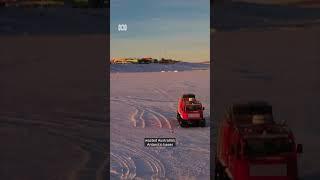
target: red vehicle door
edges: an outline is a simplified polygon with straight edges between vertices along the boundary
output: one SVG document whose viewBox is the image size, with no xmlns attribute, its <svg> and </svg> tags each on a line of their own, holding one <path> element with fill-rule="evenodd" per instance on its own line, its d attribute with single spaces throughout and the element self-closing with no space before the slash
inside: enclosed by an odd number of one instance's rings
<svg viewBox="0 0 320 180">
<path fill-rule="evenodd" d="M 181 116 L 182 115 L 184 106 L 184 103 L 182 98 L 181 98 L 177 101 L 179 102 L 178 105 L 178 112 Z"/>
</svg>

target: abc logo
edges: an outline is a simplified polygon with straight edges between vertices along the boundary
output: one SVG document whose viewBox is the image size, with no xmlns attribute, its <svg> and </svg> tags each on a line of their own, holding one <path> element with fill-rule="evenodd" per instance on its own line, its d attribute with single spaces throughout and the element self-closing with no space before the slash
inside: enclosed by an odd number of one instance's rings
<svg viewBox="0 0 320 180">
<path fill-rule="evenodd" d="M 127 24 L 119 24 L 118 27 L 118 31 L 127 31 Z"/>
</svg>

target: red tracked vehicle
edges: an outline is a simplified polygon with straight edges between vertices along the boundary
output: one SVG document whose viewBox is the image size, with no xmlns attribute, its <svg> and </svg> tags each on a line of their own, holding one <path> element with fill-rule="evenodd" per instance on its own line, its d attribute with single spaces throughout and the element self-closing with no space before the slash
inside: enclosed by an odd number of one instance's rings
<svg viewBox="0 0 320 180">
<path fill-rule="evenodd" d="M 201 127 L 205 127 L 205 119 L 203 116 L 203 112 L 204 108 L 201 103 L 202 102 L 197 101 L 194 94 L 183 94 L 182 97 L 179 98 L 178 103 L 177 115 L 177 119 L 181 127 L 185 127 L 190 125 L 197 124 L 201 126 Z"/>
<path fill-rule="evenodd" d="M 298 180 L 297 154 L 302 153 L 302 145 L 300 144 L 296 145 L 293 134 L 285 124 L 277 124 L 273 119 L 272 108 L 267 102 L 251 102 L 244 104 L 234 104 L 228 108 L 224 118 L 219 127 L 219 133 L 217 141 L 217 148 L 215 160 L 215 179 L 218 180 L 276 180 Z"/>
</svg>

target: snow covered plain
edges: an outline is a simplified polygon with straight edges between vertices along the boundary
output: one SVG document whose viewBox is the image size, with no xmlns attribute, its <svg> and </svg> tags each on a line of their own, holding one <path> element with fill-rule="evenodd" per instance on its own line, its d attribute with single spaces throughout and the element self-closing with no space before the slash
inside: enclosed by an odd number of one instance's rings
<svg viewBox="0 0 320 180">
<path fill-rule="evenodd" d="M 209 179 L 210 171 L 210 136 L 209 138 L 210 130 L 209 126 L 210 112 L 209 64 L 203 64 L 183 63 L 181 64 L 166 65 L 156 64 L 134 65 L 111 65 L 110 83 L 111 87 L 110 101 L 111 109 L 111 168 L 110 166 L 111 179 Z M 199 127 L 181 128 L 178 124 L 176 118 L 176 112 L 177 100 L 184 93 L 195 93 L 197 97 L 206 107 L 205 114 L 207 121 L 206 127 L 203 128 Z M 153 137 L 176 138 L 176 147 L 144 147 L 144 138 L 151 138 Z"/>
<path fill-rule="evenodd" d="M 200 70 L 207 70 L 209 66 L 209 64 L 205 63 L 194 63 L 182 62 L 178 62 L 180 63 L 170 64 L 113 64 L 111 67 L 111 72 L 148 72 L 175 71 L 181 71 Z"/>
</svg>

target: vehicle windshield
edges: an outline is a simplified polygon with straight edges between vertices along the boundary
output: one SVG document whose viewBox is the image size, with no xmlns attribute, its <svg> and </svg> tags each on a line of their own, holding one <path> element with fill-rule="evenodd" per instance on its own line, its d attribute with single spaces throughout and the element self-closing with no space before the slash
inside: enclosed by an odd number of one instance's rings
<svg viewBox="0 0 320 180">
<path fill-rule="evenodd" d="M 201 106 L 199 105 L 187 105 L 186 108 L 187 111 L 196 111 L 201 110 Z"/>
<path fill-rule="evenodd" d="M 245 154 L 251 157 L 258 156 L 268 156 L 277 155 L 290 152 L 293 150 L 293 143 L 290 142 L 289 139 L 285 138 L 268 138 L 264 139 L 260 138 L 249 138 L 246 140 L 245 153 Z"/>
<path fill-rule="evenodd" d="M 238 106 L 240 107 L 236 107 L 233 109 L 234 113 L 234 118 L 238 120 L 236 121 L 241 124 L 252 124 L 253 120 L 255 116 L 263 116 L 263 118 L 266 123 L 271 122 L 273 122 L 272 111 L 272 107 L 270 106 Z"/>
<path fill-rule="evenodd" d="M 236 115 L 234 116 L 236 120 L 237 123 L 244 125 L 252 124 L 253 123 L 253 119 L 258 116 L 258 117 L 263 119 L 264 123 L 272 123 L 273 121 L 273 119 L 272 114 L 254 114 L 250 115 L 246 114 L 242 114 L 240 115 Z"/>
<path fill-rule="evenodd" d="M 195 98 L 195 95 L 193 94 L 185 94 L 181 97 L 186 98 Z"/>
<path fill-rule="evenodd" d="M 235 107 L 234 110 L 234 114 L 239 115 L 244 115 L 261 114 L 272 114 L 272 107 L 268 106 L 242 106 L 238 107 Z"/>
</svg>

